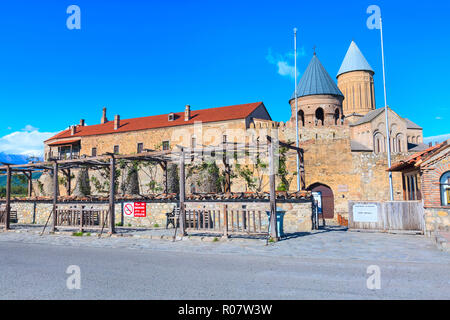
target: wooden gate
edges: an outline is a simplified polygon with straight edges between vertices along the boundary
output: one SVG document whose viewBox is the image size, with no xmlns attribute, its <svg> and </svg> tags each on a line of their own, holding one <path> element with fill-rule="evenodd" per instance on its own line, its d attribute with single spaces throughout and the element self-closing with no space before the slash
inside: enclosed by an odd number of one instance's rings
<svg viewBox="0 0 450 320">
<path fill-rule="evenodd" d="M 96 209 L 92 207 L 86 206 L 72 205 L 74 206 L 57 206 L 56 215 L 56 226 L 63 227 L 77 227 L 81 230 L 84 228 L 91 228 L 89 229 L 101 228 L 107 225 L 108 221 L 109 211 Z"/>
<path fill-rule="evenodd" d="M 322 194 L 321 195 L 321 201 L 322 211 L 325 219 L 333 219 L 334 217 L 334 195 L 332 189 L 325 185 L 321 184 L 314 184 L 309 187 L 308 190 Z"/>
<path fill-rule="evenodd" d="M 424 212 L 422 201 L 404 201 L 382 202 L 357 202 L 349 201 L 349 229 L 373 230 L 382 231 L 410 231 L 424 233 L 425 229 Z M 377 216 L 369 222 L 357 218 L 358 213 L 356 209 L 362 205 L 365 206 L 372 206 Z"/>
<path fill-rule="evenodd" d="M 241 209 L 242 210 L 230 210 L 225 206 L 221 209 L 216 210 L 202 209 L 185 209 L 185 221 L 186 231 L 196 231 L 204 233 L 214 233 L 227 235 L 231 234 L 254 235 L 268 235 L 268 216 L 266 211 Z"/>
</svg>

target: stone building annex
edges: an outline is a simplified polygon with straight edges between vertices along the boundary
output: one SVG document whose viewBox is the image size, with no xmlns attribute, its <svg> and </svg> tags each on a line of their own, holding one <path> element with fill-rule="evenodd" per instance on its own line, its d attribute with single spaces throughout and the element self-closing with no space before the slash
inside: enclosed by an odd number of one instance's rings
<svg viewBox="0 0 450 320">
<path fill-rule="evenodd" d="M 338 215 L 347 216 L 348 200 L 387 200 L 389 196 L 389 186 L 387 169 L 385 116 L 383 108 L 376 108 L 374 80 L 375 73 L 356 44 L 352 42 L 337 74 L 337 84 L 314 54 L 298 85 L 298 114 L 300 146 L 304 149 L 304 187 L 311 191 L 321 192 L 324 214 L 327 219 L 337 219 Z M 187 105 L 181 113 L 166 109 L 166 114 L 130 119 L 121 119 L 119 115 L 110 120 L 104 107 L 100 124 L 86 126 L 84 120 L 45 141 L 45 160 L 96 156 L 107 153 L 126 154 L 138 153 L 148 150 L 172 150 L 179 146 L 198 148 L 205 146 L 218 146 L 230 143 L 258 143 L 268 130 L 275 131 L 281 141 L 296 142 L 295 94 L 288 100 L 291 114 L 290 120 L 286 122 L 273 121 L 263 102 L 249 103 L 230 106 L 198 110 Z M 422 128 L 389 108 L 390 137 L 393 161 L 401 160 L 413 153 L 424 149 Z M 156 166 L 154 174 L 138 172 L 139 192 L 143 194 L 150 193 L 158 186 L 164 191 L 162 184 L 162 171 Z M 288 186 L 283 187 L 292 191 L 297 190 L 295 157 L 289 157 L 286 162 Z M 233 176 L 228 191 L 237 192 L 256 191 L 241 176 Z M 403 199 L 401 173 L 393 173 L 395 199 Z M 39 181 L 40 188 L 34 188 L 37 193 L 45 193 L 52 180 L 49 174 L 44 174 Z M 62 186 L 60 192 L 80 192 L 79 179 L 73 178 L 70 185 Z M 193 183 L 187 192 L 203 192 L 220 190 L 209 190 L 201 183 Z M 92 179 L 101 180 L 101 176 L 89 177 L 92 193 L 101 192 L 92 187 Z M 267 184 L 262 180 L 258 188 L 267 191 Z M 75 176 L 83 173 L 75 172 Z"/>
</svg>

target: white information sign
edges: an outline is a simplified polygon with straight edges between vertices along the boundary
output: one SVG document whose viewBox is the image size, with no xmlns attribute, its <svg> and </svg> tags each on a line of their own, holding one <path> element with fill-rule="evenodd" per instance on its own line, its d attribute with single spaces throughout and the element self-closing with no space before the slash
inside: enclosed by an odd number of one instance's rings
<svg viewBox="0 0 450 320">
<path fill-rule="evenodd" d="M 353 221 L 356 222 L 378 222 L 378 208 L 376 204 L 355 204 L 353 207 Z"/>
</svg>

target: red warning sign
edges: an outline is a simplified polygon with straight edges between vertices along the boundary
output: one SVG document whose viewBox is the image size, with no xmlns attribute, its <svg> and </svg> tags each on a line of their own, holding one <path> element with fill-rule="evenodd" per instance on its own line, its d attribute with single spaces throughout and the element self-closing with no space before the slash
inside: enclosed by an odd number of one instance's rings
<svg viewBox="0 0 450 320">
<path fill-rule="evenodd" d="M 134 205 L 134 217 L 146 217 L 146 203 L 144 202 L 135 202 Z"/>
<path fill-rule="evenodd" d="M 128 203 L 124 203 L 124 207 L 123 211 L 125 217 L 131 217 L 129 218 L 136 217 L 146 217 L 146 203 L 144 202 L 130 202 Z"/>
</svg>

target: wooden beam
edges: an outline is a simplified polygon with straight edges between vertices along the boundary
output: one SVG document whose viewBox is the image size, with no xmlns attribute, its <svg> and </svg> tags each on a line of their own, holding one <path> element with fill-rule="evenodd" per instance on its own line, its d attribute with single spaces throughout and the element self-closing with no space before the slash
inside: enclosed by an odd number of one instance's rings
<svg viewBox="0 0 450 320">
<path fill-rule="evenodd" d="M 6 212 L 4 229 L 7 230 L 11 229 L 10 228 L 10 221 L 11 205 L 10 201 L 11 195 L 11 169 L 8 165 L 7 167 L 7 173 L 6 192 Z"/>
<path fill-rule="evenodd" d="M 180 228 L 182 236 L 186 236 L 185 220 L 186 222 L 185 211 L 185 159 L 184 150 L 185 149 L 181 148 L 181 153 L 179 161 L 179 172 L 180 170 L 179 179 L 179 192 L 180 212 L 180 216 L 179 220 Z"/>
<path fill-rule="evenodd" d="M 274 241 L 278 241 L 277 223 L 276 210 L 276 189 L 275 182 L 274 153 L 274 144 L 271 138 L 268 136 L 269 146 L 269 177 L 270 183 L 269 181 L 270 189 L 270 236 Z"/>
<path fill-rule="evenodd" d="M 52 218 L 52 226 L 51 228 L 52 232 L 56 232 L 57 218 L 57 210 L 58 190 L 58 162 L 55 161 L 53 165 L 53 197 Z"/>
<path fill-rule="evenodd" d="M 110 156 L 110 184 L 109 205 L 109 233 L 114 235 L 115 231 L 115 163 L 116 161 L 114 156 Z"/>
<path fill-rule="evenodd" d="M 67 191 L 67 195 L 70 196 L 71 194 L 71 170 L 69 169 L 67 169 L 68 174 L 67 177 L 67 183 L 66 187 Z"/>
</svg>

